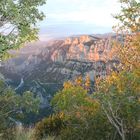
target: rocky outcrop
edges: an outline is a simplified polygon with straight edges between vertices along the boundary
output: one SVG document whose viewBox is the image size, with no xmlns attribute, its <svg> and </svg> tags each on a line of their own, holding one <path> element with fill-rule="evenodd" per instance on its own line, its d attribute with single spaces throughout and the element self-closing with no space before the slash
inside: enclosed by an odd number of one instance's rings
<svg viewBox="0 0 140 140">
<path fill-rule="evenodd" d="M 53 96 L 58 90 L 62 88 L 64 82 L 68 80 L 72 80 L 76 77 L 81 75 L 85 78 L 88 74 L 93 84 L 96 77 L 104 77 L 109 74 L 112 69 L 116 71 L 116 65 L 120 63 L 115 55 L 115 51 L 112 47 L 112 42 L 115 38 L 115 36 L 102 36 L 84 35 L 82 36 L 74 36 L 59 40 L 54 40 L 47 42 L 39 42 L 27 44 L 27 46 L 22 49 L 18 52 L 14 52 L 16 55 L 16 57 L 12 58 L 6 62 L 2 62 L 0 66 L 0 78 L 3 78 L 7 84 L 11 86 L 15 89 L 17 93 L 24 93 L 24 91 L 30 91 L 34 93 L 38 97 L 41 99 L 40 109 L 42 110 L 38 118 L 43 118 L 43 116 L 47 116 L 51 111 L 50 101 Z M 33 115 L 32 118 L 33 121 Z M 121 42 L 121 37 L 120 40 Z"/>
<path fill-rule="evenodd" d="M 92 61 L 90 62 L 97 61 L 108 61 L 110 58 L 110 61 L 113 57 L 111 56 L 113 52 L 113 50 L 111 48 L 111 42 L 112 38 L 99 38 L 92 36 L 81 36 L 79 37 L 73 37 L 65 39 L 63 43 L 59 46 L 56 49 L 51 56 L 52 61 L 62 62 L 66 60 L 71 59 L 82 61 Z"/>
<path fill-rule="evenodd" d="M 115 37 L 110 36 L 106 37 L 98 37 L 91 35 L 85 35 L 81 36 L 74 36 L 67 38 L 59 40 L 53 40 L 44 44 L 39 42 L 27 45 L 29 46 L 20 51 L 18 56 L 2 64 L 1 71 L 8 79 L 12 79 L 16 84 L 16 88 L 20 82 L 18 79 L 24 78 L 24 86 L 29 89 L 30 85 L 32 85 L 32 81 L 40 81 L 40 82 L 44 89 L 51 93 L 56 92 L 58 88 L 62 87 L 63 81 L 70 80 L 74 78 L 79 75 L 83 75 L 84 76 L 89 75 L 92 81 L 94 81 L 95 77 L 105 77 L 112 69 L 116 70 L 115 65 L 119 63 L 116 56 L 114 55 L 114 51 L 112 48 L 112 41 Z M 30 51 L 28 53 L 28 47 Z"/>
</svg>

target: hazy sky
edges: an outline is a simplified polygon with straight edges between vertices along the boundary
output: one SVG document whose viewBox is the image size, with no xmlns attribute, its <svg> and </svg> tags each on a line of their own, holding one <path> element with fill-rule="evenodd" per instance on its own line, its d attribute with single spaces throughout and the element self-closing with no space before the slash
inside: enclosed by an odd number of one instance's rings
<svg viewBox="0 0 140 140">
<path fill-rule="evenodd" d="M 46 17 L 43 21 L 39 23 L 40 29 L 40 35 L 42 39 L 54 37 L 58 37 L 70 35 L 83 34 L 87 34 L 102 33 L 111 32 L 115 21 L 112 16 L 111 14 L 114 14 L 119 12 L 120 6 L 118 2 L 118 0 L 47 0 L 47 4 L 40 8 L 43 12 L 45 12 Z"/>
</svg>

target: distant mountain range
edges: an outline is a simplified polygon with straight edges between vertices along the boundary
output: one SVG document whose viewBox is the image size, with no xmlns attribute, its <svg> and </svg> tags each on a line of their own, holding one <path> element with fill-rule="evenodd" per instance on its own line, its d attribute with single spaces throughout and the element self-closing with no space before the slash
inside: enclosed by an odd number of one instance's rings
<svg viewBox="0 0 140 140">
<path fill-rule="evenodd" d="M 26 90 L 30 90 L 42 98 L 42 106 L 48 105 L 49 100 L 53 95 L 57 91 L 62 88 L 64 81 L 71 80 L 80 75 L 84 77 L 88 74 L 93 82 L 94 82 L 95 77 L 105 77 L 112 69 L 116 69 L 115 65 L 119 64 L 118 58 L 114 55 L 115 50 L 112 47 L 112 42 L 117 36 L 113 34 L 107 34 L 103 35 L 88 35 L 72 36 L 67 38 L 63 38 L 55 40 L 51 40 L 47 42 L 42 42 L 40 41 L 32 43 L 26 44 L 26 47 L 22 48 L 19 52 L 14 51 L 10 51 L 17 56 L 5 62 L 3 62 L 1 67 L 0 72 L 5 76 L 7 83 L 14 87 L 18 92 L 22 92 Z M 120 39 L 121 42 L 121 36 Z"/>
</svg>

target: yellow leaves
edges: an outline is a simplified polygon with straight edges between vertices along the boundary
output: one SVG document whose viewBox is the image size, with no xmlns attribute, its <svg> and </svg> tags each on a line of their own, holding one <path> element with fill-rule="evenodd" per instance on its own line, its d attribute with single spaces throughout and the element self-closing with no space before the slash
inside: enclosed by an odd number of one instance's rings
<svg viewBox="0 0 140 140">
<path fill-rule="evenodd" d="M 85 79 L 81 76 L 78 76 L 77 79 L 76 77 L 74 81 L 68 81 L 63 84 L 63 88 L 64 87 L 63 89 L 65 89 L 63 90 L 72 88 L 77 87 L 81 87 L 87 91 L 89 91 L 91 86 L 90 76 L 88 74 Z"/>
<path fill-rule="evenodd" d="M 60 112 L 59 115 L 59 116 L 61 119 L 64 118 L 64 112 Z"/>
<path fill-rule="evenodd" d="M 124 69 L 128 71 L 133 71 L 134 69 L 138 69 L 140 66 L 140 33 L 132 33 L 134 34 L 129 35 L 131 34 L 125 34 L 125 39 L 123 43 L 124 44 L 117 43 L 119 44 L 115 46 L 115 48 L 117 51 L 116 50 L 116 55 L 117 55 L 120 61 L 120 62 L 122 65 L 120 68 L 120 70 Z"/>
<path fill-rule="evenodd" d="M 60 118 L 62 115 L 62 117 L 64 116 L 63 112 L 68 116 L 73 116 L 79 119 L 82 119 L 90 115 L 96 115 L 97 111 L 99 111 L 100 105 L 98 101 L 90 97 L 87 93 L 88 90 L 86 89 L 90 87 L 90 79 L 88 75 L 85 80 L 85 82 L 81 76 L 77 78 L 76 78 L 74 82 L 70 82 L 70 81 L 64 83 L 64 88 L 55 95 L 52 101 L 52 105 L 54 105 L 56 110 L 59 110 L 64 111 L 60 114 Z"/>
<path fill-rule="evenodd" d="M 90 80 L 90 79 L 89 75 L 86 76 L 85 85 L 85 89 L 89 90 L 91 85 Z"/>
<path fill-rule="evenodd" d="M 137 69 L 137 70 L 129 72 L 125 70 L 122 71 L 118 73 L 114 72 L 109 76 L 105 79 L 99 83 L 98 90 L 98 92 L 107 94 L 111 94 L 115 93 L 116 95 L 123 94 L 128 94 L 128 93 L 132 95 L 133 96 L 138 95 L 140 92 L 140 69 Z"/>
<path fill-rule="evenodd" d="M 73 84 L 69 81 L 66 82 L 65 81 L 63 85 L 64 89 L 69 89 L 67 88 L 73 87 Z"/>
<path fill-rule="evenodd" d="M 82 76 L 80 76 L 76 78 L 74 82 L 75 82 L 75 85 L 82 86 L 83 82 L 83 80 Z"/>
</svg>

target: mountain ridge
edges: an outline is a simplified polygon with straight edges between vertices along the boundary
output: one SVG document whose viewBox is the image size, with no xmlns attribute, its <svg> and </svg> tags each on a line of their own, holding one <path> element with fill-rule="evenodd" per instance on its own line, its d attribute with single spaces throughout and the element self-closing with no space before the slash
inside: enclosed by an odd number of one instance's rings
<svg viewBox="0 0 140 140">
<path fill-rule="evenodd" d="M 76 77 L 80 75 L 84 76 L 89 75 L 92 82 L 97 77 L 105 77 L 112 69 L 116 70 L 115 65 L 120 64 L 117 58 L 114 54 L 115 51 L 112 47 L 112 42 L 116 37 L 109 34 L 108 36 L 96 36 L 92 35 L 72 36 L 63 39 L 44 42 L 40 42 L 30 43 L 24 48 L 20 50 L 15 58 L 12 58 L 6 62 L 3 62 L 1 69 L 1 71 L 8 80 L 6 81 L 12 81 L 9 83 L 17 88 L 22 78 L 24 85 L 18 90 L 30 90 L 34 92 L 43 94 L 47 94 L 51 95 L 61 88 L 64 82 L 68 80 L 72 80 Z M 39 88 L 33 90 L 32 86 L 35 88 L 35 84 L 36 82 L 43 87 Z"/>
</svg>

